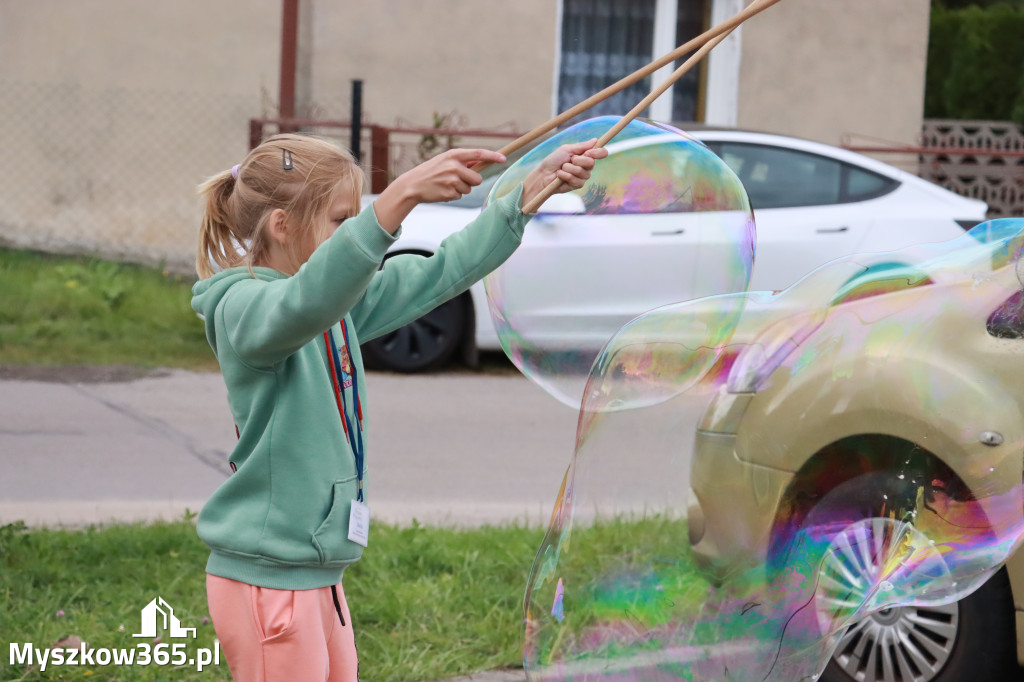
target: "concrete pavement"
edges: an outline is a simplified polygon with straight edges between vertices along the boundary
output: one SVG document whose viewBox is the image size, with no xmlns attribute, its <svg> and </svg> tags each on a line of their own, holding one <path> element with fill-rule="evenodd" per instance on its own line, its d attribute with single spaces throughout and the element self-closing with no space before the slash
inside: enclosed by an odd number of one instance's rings
<svg viewBox="0 0 1024 682">
<path fill-rule="evenodd" d="M 20 519 L 31 525 L 80 524 L 182 517 L 186 512 L 197 512 L 211 493 L 228 475 L 227 459 L 236 439 L 220 374 L 174 370 L 137 376 L 138 372 L 88 369 L 0 369 L 0 524 Z M 562 405 L 517 373 L 453 373 L 428 375 L 369 374 L 365 409 L 372 517 L 392 523 L 475 525 L 518 522 L 546 524 L 574 449 L 578 412 Z M 687 417 L 677 402 L 602 418 L 605 429 L 588 443 L 585 477 L 576 497 L 578 518 L 585 518 L 589 501 L 604 505 L 602 512 L 648 509 L 685 500 L 695 412 Z"/>
<path fill-rule="evenodd" d="M 0 525 L 21 519 L 30 525 L 81 525 L 100 522 L 177 518 L 199 510 L 210 493 L 230 474 L 225 461 L 236 440 L 221 375 L 173 370 L 138 376 L 137 370 L 0 368 Z M 517 522 L 546 525 L 574 448 L 578 412 L 559 403 L 518 373 L 455 373 L 414 377 L 371 372 L 366 407 L 373 519 L 406 525 L 414 519 L 427 524 L 475 525 Z M 621 428 L 602 435 L 608 467 L 594 466 L 587 470 L 589 489 L 613 491 L 645 504 L 677 494 L 688 484 L 685 467 L 675 463 L 679 476 L 665 476 L 665 461 L 654 458 L 646 472 L 638 452 L 650 459 L 660 442 L 671 442 L 667 457 L 678 460 L 681 447 L 651 426 L 678 421 L 675 415 L 648 410 L 622 417 Z M 449 682 L 523 682 L 522 670 L 482 672 Z"/>
<path fill-rule="evenodd" d="M 497 670 L 482 672 L 456 678 L 451 678 L 445 682 L 522 682 L 527 679 L 524 671 L 520 670 Z"/>
<path fill-rule="evenodd" d="M 72 524 L 178 517 L 198 509 L 229 472 L 225 461 L 236 440 L 220 375 L 175 370 L 127 380 L 97 381 L 68 371 L 0 380 L 0 524 L 20 519 L 31 525 Z M 546 523 L 573 450 L 577 416 L 519 375 L 480 375 L 464 373 L 410 377 L 371 372 L 366 422 L 374 518 L 396 523 L 420 522 L 468 525 L 510 522 Z"/>
</svg>

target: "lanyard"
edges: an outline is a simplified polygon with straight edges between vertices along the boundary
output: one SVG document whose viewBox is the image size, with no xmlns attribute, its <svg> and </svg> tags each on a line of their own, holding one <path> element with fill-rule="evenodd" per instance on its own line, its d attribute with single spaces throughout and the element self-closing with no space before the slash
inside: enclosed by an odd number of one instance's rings
<svg viewBox="0 0 1024 682">
<path fill-rule="evenodd" d="M 346 438 L 353 450 L 357 472 L 358 485 L 357 500 L 363 501 L 364 450 L 362 435 L 362 418 L 361 403 L 359 399 L 355 366 L 350 357 L 349 363 L 351 371 L 352 389 L 356 410 L 356 422 L 354 426 L 345 407 L 344 389 L 341 383 L 342 373 L 342 365 L 332 330 L 324 332 L 325 343 L 327 347 L 330 363 L 332 382 L 334 386 L 336 400 Z M 344 345 L 348 353 L 349 346 L 346 323 L 343 319 L 340 324 L 343 336 Z"/>
</svg>

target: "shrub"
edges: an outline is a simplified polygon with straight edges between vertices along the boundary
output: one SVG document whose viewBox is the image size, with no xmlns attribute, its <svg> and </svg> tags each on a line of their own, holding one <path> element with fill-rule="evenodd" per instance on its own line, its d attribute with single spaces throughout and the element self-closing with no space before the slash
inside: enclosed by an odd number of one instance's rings
<svg viewBox="0 0 1024 682">
<path fill-rule="evenodd" d="M 932 10 L 925 109 L 926 118 L 1013 120 L 1024 123 L 1024 40 L 1024 1 L 1004 2 L 985 7 L 974 5 L 956 9 L 935 5 Z"/>
</svg>

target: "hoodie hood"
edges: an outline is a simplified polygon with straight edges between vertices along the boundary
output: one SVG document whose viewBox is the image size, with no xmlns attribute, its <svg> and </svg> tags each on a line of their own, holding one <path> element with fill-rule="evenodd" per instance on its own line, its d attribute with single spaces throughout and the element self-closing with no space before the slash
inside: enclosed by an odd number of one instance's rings
<svg viewBox="0 0 1024 682">
<path fill-rule="evenodd" d="M 286 278 L 287 276 L 273 269 L 262 267 L 254 267 L 251 273 L 247 267 L 236 267 L 218 272 L 206 279 L 198 281 L 192 288 L 193 296 L 191 302 L 191 308 L 204 319 L 206 336 L 211 347 L 216 351 L 215 326 L 213 322 L 215 310 L 231 286 L 241 281 L 246 281 L 255 278 L 260 280 L 269 281 Z"/>
</svg>

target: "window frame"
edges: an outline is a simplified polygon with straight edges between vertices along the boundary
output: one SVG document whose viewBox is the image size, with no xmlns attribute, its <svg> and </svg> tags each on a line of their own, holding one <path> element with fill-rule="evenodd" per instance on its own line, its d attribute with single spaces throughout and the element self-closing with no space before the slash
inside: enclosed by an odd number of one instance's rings
<svg viewBox="0 0 1024 682">
<path fill-rule="evenodd" d="M 644 53 L 644 64 L 672 51 L 680 41 L 683 17 L 678 6 L 684 3 L 695 3 L 698 7 L 698 12 L 703 18 L 701 27 L 691 37 L 695 37 L 710 27 L 715 0 L 649 0 L 654 11 L 651 34 L 637 38 L 643 43 L 651 42 L 650 54 Z M 644 112 L 643 116 L 665 121 L 678 120 L 677 109 L 686 98 L 676 96 L 677 90 L 685 85 L 687 92 L 692 90 L 694 111 L 691 119 L 698 122 L 704 121 L 707 104 L 707 92 L 710 86 L 706 61 L 700 67 L 672 87 Z M 579 21 L 579 16 L 569 11 L 568 0 L 558 0 L 557 28 L 554 53 L 553 83 L 551 97 L 552 116 L 557 115 L 568 109 L 567 102 L 574 104 L 582 99 L 583 90 L 588 97 L 601 88 L 586 88 L 572 96 L 564 97 L 564 87 L 566 51 L 565 46 L 567 21 Z M 622 115 L 651 91 L 654 85 L 662 82 L 681 63 L 682 59 L 663 67 L 637 84 L 626 89 L 626 97 L 621 93 L 611 98 L 611 102 L 599 104 L 589 115 Z M 629 75 L 630 71 L 609 76 L 606 86 Z M 581 114 L 573 122 L 589 117 Z M 628 6 L 633 0 L 620 0 Z M 603 54 L 596 52 L 587 54 Z"/>
</svg>

